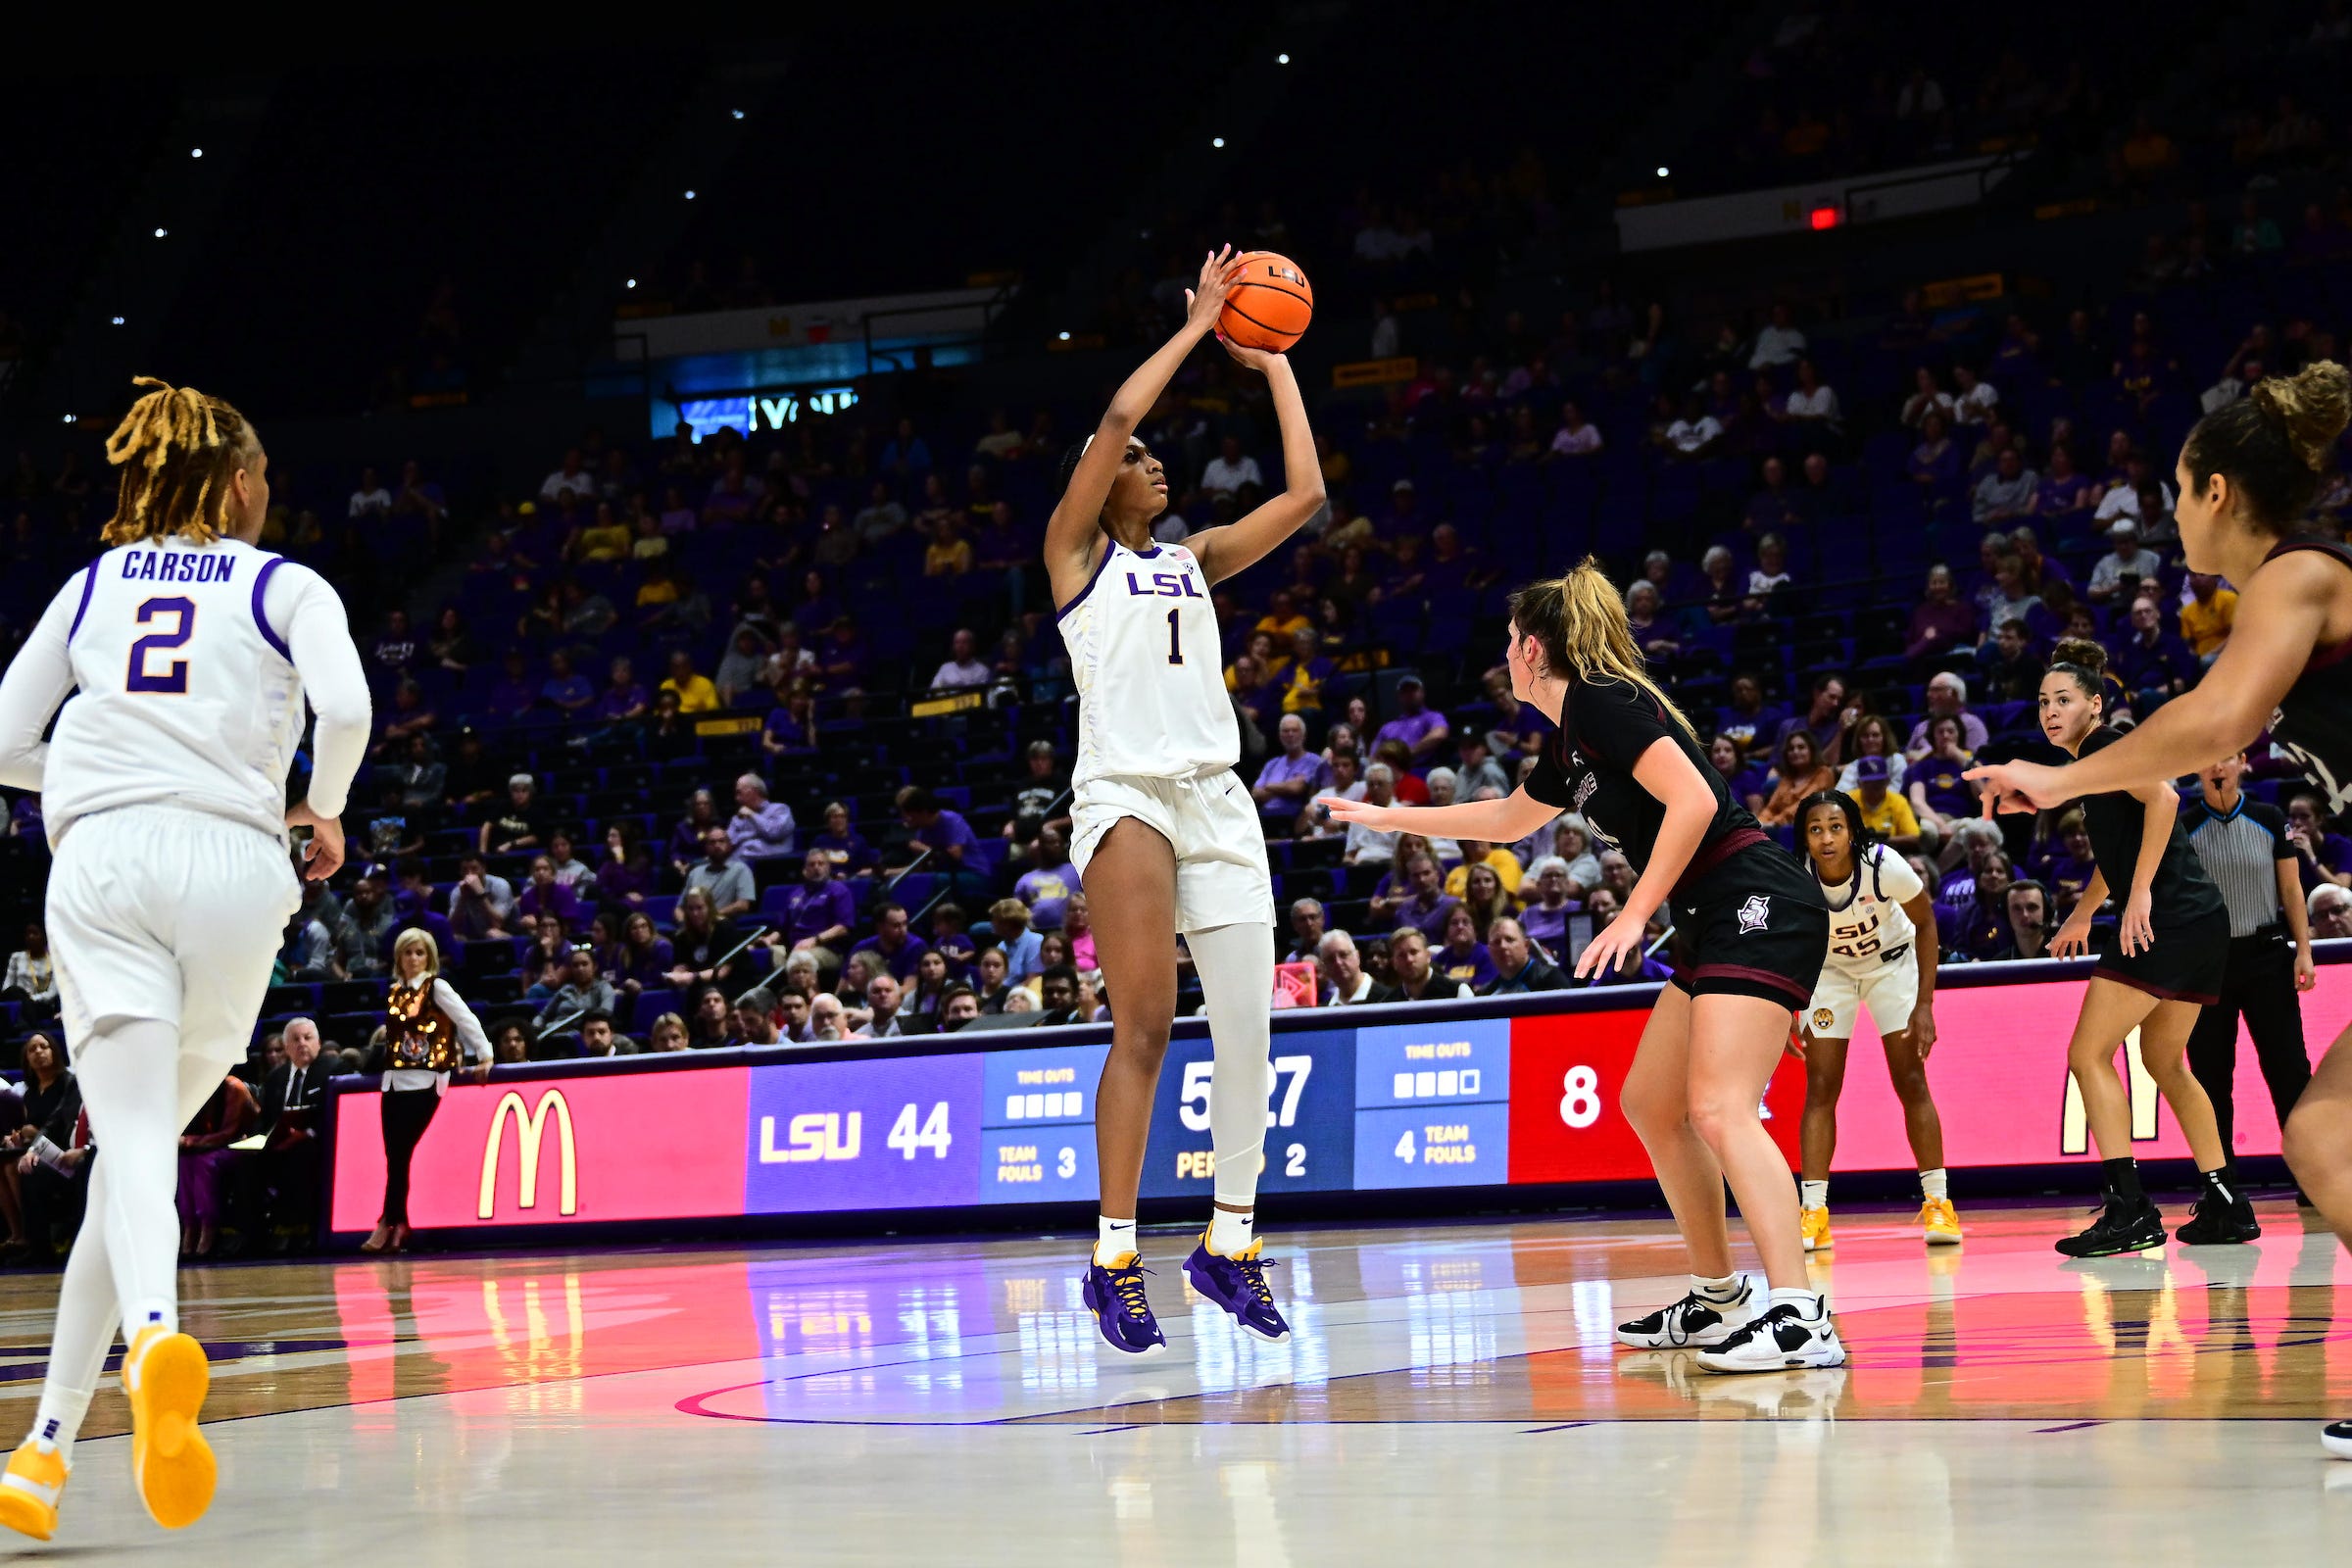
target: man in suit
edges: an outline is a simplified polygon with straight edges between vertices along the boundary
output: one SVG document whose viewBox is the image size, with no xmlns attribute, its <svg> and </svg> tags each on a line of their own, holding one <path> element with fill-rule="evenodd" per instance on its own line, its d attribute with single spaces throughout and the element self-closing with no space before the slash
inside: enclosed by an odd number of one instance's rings
<svg viewBox="0 0 2352 1568">
<path fill-rule="evenodd" d="M 1568 980 L 1561 970 L 1539 955 L 1520 922 L 1510 916 L 1497 917 L 1491 925 L 1487 943 L 1497 977 L 1481 990 L 1481 996 L 1511 995 L 1568 989 Z"/>
<path fill-rule="evenodd" d="M 233 1206 L 246 1250 L 283 1250 L 286 1241 L 277 1234 L 280 1228 L 308 1230 L 315 1223 L 314 1202 L 321 1177 L 319 1128 L 323 1118 L 330 1070 L 318 1060 L 321 1039 L 313 1019 L 299 1017 L 289 1020 L 281 1031 L 285 1061 L 270 1072 L 260 1089 L 260 1116 L 256 1129 L 264 1147 L 243 1154 L 232 1176 Z"/>
</svg>

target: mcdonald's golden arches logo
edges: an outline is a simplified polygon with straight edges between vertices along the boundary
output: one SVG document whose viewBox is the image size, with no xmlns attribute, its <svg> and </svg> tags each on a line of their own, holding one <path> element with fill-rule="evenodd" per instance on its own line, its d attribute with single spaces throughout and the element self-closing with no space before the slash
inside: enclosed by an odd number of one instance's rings
<svg viewBox="0 0 2352 1568">
<path fill-rule="evenodd" d="M 577 1167 L 575 1135 L 570 1110 L 561 1089 L 551 1086 L 542 1094 L 535 1107 L 526 1107 L 522 1093 L 511 1089 L 501 1098 L 490 1123 L 482 1157 L 477 1213 L 485 1221 L 493 1217 L 496 1184 L 506 1129 L 511 1117 L 517 1129 L 518 1164 L 517 1206 L 523 1209 L 535 1208 L 546 1128 L 552 1114 L 559 1138 L 560 1171 L 559 1211 L 566 1217 L 577 1213 Z"/>
</svg>

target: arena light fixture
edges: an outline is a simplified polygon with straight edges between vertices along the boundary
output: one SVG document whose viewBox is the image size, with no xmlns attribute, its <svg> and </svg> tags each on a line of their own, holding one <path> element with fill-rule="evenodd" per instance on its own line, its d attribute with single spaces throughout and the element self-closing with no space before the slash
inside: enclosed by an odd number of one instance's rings
<svg viewBox="0 0 2352 1568">
<path fill-rule="evenodd" d="M 1662 178 L 1668 177 L 1669 173 L 1669 170 L 1667 166 L 1657 166 L 1656 172 L 1657 177 Z"/>
<path fill-rule="evenodd" d="M 116 326 L 122 326 L 125 322 L 125 318 L 119 315 L 111 317 L 111 323 Z"/>
<path fill-rule="evenodd" d="M 730 116 L 732 120 L 740 122 L 745 119 L 745 112 L 739 108 L 730 110 Z"/>
<path fill-rule="evenodd" d="M 1278 65 L 1286 66 L 1291 63 L 1291 56 L 1287 53 L 1280 53 L 1276 56 Z"/>
<path fill-rule="evenodd" d="M 63 416 L 63 422 L 69 424 L 73 424 L 77 422 L 77 417 L 74 414 L 69 413 Z"/>
<path fill-rule="evenodd" d="M 1225 139 L 1221 136 L 1212 137 L 1212 148 L 1221 149 L 1225 146 Z"/>
<path fill-rule="evenodd" d="M 631 277 L 625 280 L 625 287 L 632 290 L 638 286 L 638 279 Z"/>
<path fill-rule="evenodd" d="M 683 194 L 685 200 L 691 201 L 696 199 L 697 193 L 695 189 L 690 188 L 685 190 Z"/>
<path fill-rule="evenodd" d="M 1063 341 L 1068 341 L 1072 335 L 1066 330 L 1058 332 L 1058 340 Z"/>
<path fill-rule="evenodd" d="M 161 226 L 157 226 L 153 231 L 153 237 L 160 239 L 168 236 L 168 228 Z"/>
<path fill-rule="evenodd" d="M 204 155 L 203 149 L 200 147 L 191 148 L 191 159 L 201 159 Z"/>
</svg>

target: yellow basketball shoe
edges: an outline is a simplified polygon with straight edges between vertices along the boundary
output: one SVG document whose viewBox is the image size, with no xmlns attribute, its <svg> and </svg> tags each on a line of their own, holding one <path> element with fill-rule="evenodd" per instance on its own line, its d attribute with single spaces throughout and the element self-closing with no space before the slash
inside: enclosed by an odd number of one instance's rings
<svg viewBox="0 0 2352 1568">
<path fill-rule="evenodd" d="M 1953 1204 L 1948 1199 L 1924 1199 L 1917 1222 L 1923 1227 L 1926 1244 L 1933 1247 L 1959 1245 L 1962 1240 L 1962 1233 Z"/>
<path fill-rule="evenodd" d="M 198 1428 L 198 1417 L 209 1387 L 209 1364 L 202 1348 L 192 1337 L 151 1325 L 139 1331 L 122 1369 L 131 1410 L 134 1483 L 151 1516 L 165 1529 L 182 1529 L 204 1516 L 214 1494 L 218 1469 L 212 1448 Z"/>
<path fill-rule="evenodd" d="M 44 1541 L 51 1539 L 58 1522 L 58 1503 L 71 1470 L 54 1446 L 45 1449 L 29 1439 L 16 1449 L 0 1477 L 0 1524 L 31 1538 Z"/>
<path fill-rule="evenodd" d="M 1829 1250 L 1834 1245 L 1826 1206 L 1802 1208 L 1800 1213 L 1802 1245 L 1807 1252 Z"/>
</svg>

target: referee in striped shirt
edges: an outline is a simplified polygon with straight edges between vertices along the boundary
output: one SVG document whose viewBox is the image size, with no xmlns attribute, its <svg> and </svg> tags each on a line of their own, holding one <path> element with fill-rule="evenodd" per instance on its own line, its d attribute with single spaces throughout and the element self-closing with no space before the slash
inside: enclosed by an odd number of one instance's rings
<svg viewBox="0 0 2352 1568">
<path fill-rule="evenodd" d="M 2221 1000 L 2204 1008 L 2185 1048 L 2190 1068 L 2212 1102 L 2225 1152 L 2234 1154 L 2232 1091 L 2241 1012 L 2281 1127 L 2311 1076 L 2298 995 L 2316 985 L 2312 944 L 2293 845 L 2287 843 L 2285 816 L 2277 808 L 2245 799 L 2239 785 L 2247 764 L 2241 753 L 2216 763 L 2201 775 L 2201 798 L 2186 808 L 2184 825 L 2200 860 L 2223 894 L 2230 925 L 2230 947 Z"/>
</svg>

